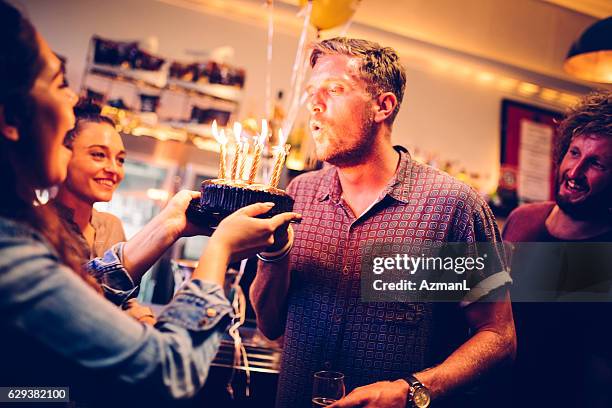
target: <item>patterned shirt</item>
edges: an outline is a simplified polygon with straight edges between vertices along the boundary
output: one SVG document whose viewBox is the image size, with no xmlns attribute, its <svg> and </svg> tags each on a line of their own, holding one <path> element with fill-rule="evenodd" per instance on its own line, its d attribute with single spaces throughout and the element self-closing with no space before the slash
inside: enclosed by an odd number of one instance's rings
<svg viewBox="0 0 612 408">
<path fill-rule="evenodd" d="M 468 338 L 468 329 L 460 305 L 456 303 L 362 302 L 360 296 L 361 261 L 366 246 L 383 243 L 397 244 L 398 253 L 427 242 L 497 242 L 502 240 L 490 209 L 474 190 L 439 170 L 413 161 L 405 149 L 398 147 L 400 162 L 395 175 L 373 205 L 361 216 L 355 217 L 342 197 L 342 191 L 336 166 L 308 173 L 297 178 L 288 186 L 288 193 L 295 198 L 295 210 L 303 215 L 303 222 L 295 227 L 295 241 L 290 260 L 291 276 L 283 352 L 276 407 L 310 407 L 313 373 L 320 370 L 336 370 L 344 373 L 347 392 L 356 387 L 382 380 L 395 380 L 441 362 Z M 501 254 L 499 254 L 500 269 L 486 277 L 488 290 L 503 286 L 511 281 Z"/>
</svg>

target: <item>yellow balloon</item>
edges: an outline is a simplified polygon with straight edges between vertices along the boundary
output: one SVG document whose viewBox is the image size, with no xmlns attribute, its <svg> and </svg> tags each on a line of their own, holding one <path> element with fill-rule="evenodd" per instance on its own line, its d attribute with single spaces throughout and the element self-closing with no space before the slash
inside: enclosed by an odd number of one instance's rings
<svg viewBox="0 0 612 408">
<path fill-rule="evenodd" d="M 312 10 L 310 18 L 311 25 L 320 30 L 326 30 L 338 26 L 347 22 L 353 15 L 356 10 L 360 0 L 312 0 Z M 302 7 L 306 5 L 309 0 L 300 0 L 300 4 Z"/>
</svg>

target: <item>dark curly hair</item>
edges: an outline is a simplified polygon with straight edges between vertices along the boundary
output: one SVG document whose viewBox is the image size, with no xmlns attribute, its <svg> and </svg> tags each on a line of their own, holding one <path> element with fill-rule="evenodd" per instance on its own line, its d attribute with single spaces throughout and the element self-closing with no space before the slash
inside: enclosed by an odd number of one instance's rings
<svg viewBox="0 0 612 408">
<path fill-rule="evenodd" d="M 338 37 L 321 41 L 313 44 L 310 59 L 310 64 L 313 68 L 322 55 L 343 55 L 361 59 L 360 72 L 368 84 L 368 92 L 375 97 L 382 92 L 392 92 L 396 97 L 398 102 L 395 110 L 388 119 L 388 123 L 392 124 L 399 110 L 404 94 L 406 78 L 405 70 L 401 63 L 395 50 L 389 47 L 383 47 L 377 43 L 361 39 L 355 39 L 343 37 Z"/>
<path fill-rule="evenodd" d="M 114 128 L 116 124 L 110 117 L 101 114 L 102 108 L 99 104 L 95 103 L 91 98 L 81 98 L 74 108 L 75 118 L 75 127 L 68 132 L 64 140 L 64 145 L 69 148 L 72 148 L 74 140 L 82 130 L 84 124 L 89 123 L 104 123 L 109 125 Z"/>
<path fill-rule="evenodd" d="M 587 95 L 575 106 L 569 110 L 565 117 L 560 123 L 558 129 L 559 138 L 555 150 L 555 164 L 559 166 L 568 149 L 573 138 L 577 136 L 590 134 L 605 137 L 612 137 L 612 91 L 597 91 Z"/>
<path fill-rule="evenodd" d="M 40 54 L 36 31 L 30 22 L 14 7 L 3 0 L 0 0 L 0 76 L 0 106 L 5 122 L 18 128 L 20 137 L 17 141 L 11 140 L 4 135 L 0 135 L 0 184 L 3 190 L 0 196 L 0 216 L 25 224 L 42 234 L 55 249 L 61 262 L 69 267 L 80 277 L 100 293 L 102 293 L 99 285 L 82 266 L 87 258 L 73 233 L 65 228 L 53 205 L 39 205 L 36 198 L 34 185 L 23 185 L 29 180 L 23 180 L 14 165 L 15 160 L 32 163 L 45 153 L 39 150 L 35 131 L 32 125 L 35 120 L 34 102 L 30 94 L 31 89 L 43 66 Z"/>
</svg>

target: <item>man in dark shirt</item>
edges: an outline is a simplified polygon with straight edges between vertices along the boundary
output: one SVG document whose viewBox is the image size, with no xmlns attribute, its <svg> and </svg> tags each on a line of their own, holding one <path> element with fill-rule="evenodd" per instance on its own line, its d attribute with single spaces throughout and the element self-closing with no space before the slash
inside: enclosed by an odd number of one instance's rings
<svg viewBox="0 0 612 408">
<path fill-rule="evenodd" d="M 506 285 L 511 281 L 499 253 L 491 261 L 494 266 L 461 302 L 362 302 L 360 290 L 364 252 L 378 244 L 388 244 L 400 253 L 409 253 L 423 243 L 500 241 L 500 235 L 490 209 L 473 189 L 440 171 L 413 161 L 406 150 L 391 143 L 392 125 L 402 99 L 405 85 L 405 73 L 394 50 L 363 40 L 336 38 L 316 44 L 311 57 L 312 75 L 307 87 L 310 116 L 310 128 L 316 144 L 317 157 L 332 166 L 300 176 L 289 185 L 288 191 L 296 200 L 294 209 L 303 215 L 303 222 L 295 228 L 295 246 L 287 258 L 282 250 L 275 259 L 265 258 L 252 285 L 251 294 L 259 326 L 266 336 L 273 338 L 285 335 L 276 407 L 311 407 L 312 373 L 321 370 L 336 370 L 344 373 L 349 395 L 333 407 L 405 407 L 411 388 L 406 380 L 412 374 L 428 388 L 437 407 L 443 397 L 456 397 L 449 406 L 472 406 L 468 400 L 458 396 L 458 391 L 514 355 L 515 335 Z M 497 292 L 499 301 L 487 303 L 483 298 Z"/>
<path fill-rule="evenodd" d="M 589 95 L 568 114 L 559 127 L 560 138 L 556 147 L 557 185 L 555 202 L 534 203 L 519 207 L 508 217 L 503 234 L 504 240 L 516 243 L 535 242 L 547 244 L 518 244 L 513 259 L 512 273 L 514 284 L 512 295 L 518 342 L 518 351 L 514 377 L 515 389 L 523 391 L 511 394 L 515 404 L 523 406 L 588 407 L 612 407 L 612 337 L 609 330 L 612 320 L 612 249 L 609 244 L 612 240 L 612 92 L 600 92 Z M 581 302 L 553 302 L 570 299 Z M 605 300 L 596 303 L 589 300 Z"/>
</svg>

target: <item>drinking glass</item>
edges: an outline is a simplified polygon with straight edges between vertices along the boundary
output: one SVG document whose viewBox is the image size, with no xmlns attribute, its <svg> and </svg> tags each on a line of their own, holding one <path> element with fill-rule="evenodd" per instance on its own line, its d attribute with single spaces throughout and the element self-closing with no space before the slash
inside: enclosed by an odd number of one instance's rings
<svg viewBox="0 0 612 408">
<path fill-rule="evenodd" d="M 344 374 L 336 371 L 319 371 L 314 374 L 312 401 L 312 407 L 317 408 L 329 405 L 345 396 Z"/>
</svg>

